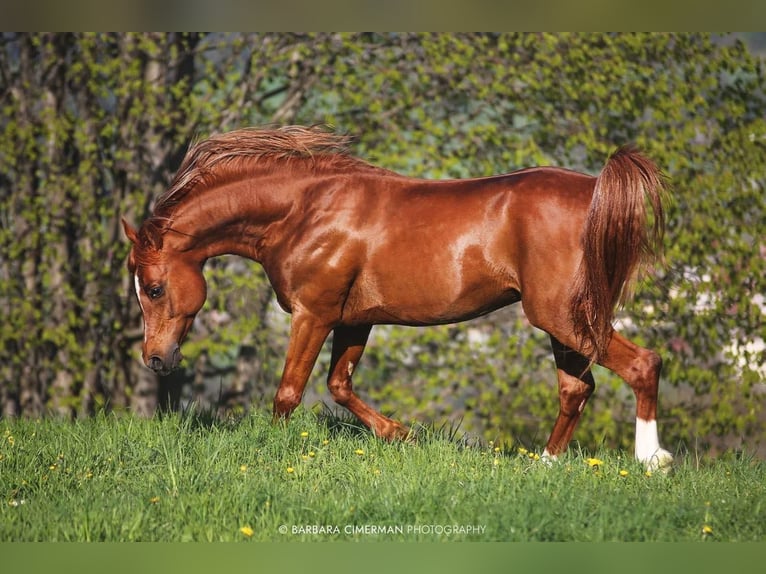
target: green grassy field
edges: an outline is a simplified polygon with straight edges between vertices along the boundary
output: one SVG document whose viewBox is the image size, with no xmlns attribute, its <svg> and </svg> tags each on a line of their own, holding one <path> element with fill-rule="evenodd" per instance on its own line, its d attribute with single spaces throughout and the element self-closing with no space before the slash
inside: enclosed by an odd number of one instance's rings
<svg viewBox="0 0 766 574">
<path fill-rule="evenodd" d="M 448 432 L 419 431 L 416 443 L 385 443 L 338 419 L 300 411 L 288 425 L 272 425 L 266 413 L 255 413 L 236 421 L 223 422 L 196 415 L 170 416 L 150 420 L 108 415 L 80 422 L 0 420 L 0 541 L 295 541 L 302 540 L 430 541 L 766 541 L 766 463 L 745 456 L 709 460 L 691 453 L 680 455 L 672 473 L 648 475 L 628 454 L 610 451 L 586 453 L 572 449 L 564 459 L 549 467 L 515 445 L 472 445 L 448 436 Z"/>
</svg>

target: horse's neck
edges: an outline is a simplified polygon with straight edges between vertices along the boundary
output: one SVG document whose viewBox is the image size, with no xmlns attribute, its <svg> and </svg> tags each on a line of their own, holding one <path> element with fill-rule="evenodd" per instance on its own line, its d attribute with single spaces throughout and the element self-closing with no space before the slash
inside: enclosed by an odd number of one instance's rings
<svg viewBox="0 0 766 574">
<path fill-rule="evenodd" d="M 266 177 L 229 182 L 200 192 L 179 206 L 173 216 L 173 228 L 179 233 L 172 233 L 175 250 L 196 253 L 200 260 L 226 254 L 240 255 L 257 261 L 261 260 L 260 248 L 267 227 L 285 217 L 292 206 L 297 186 L 286 181 Z"/>
</svg>

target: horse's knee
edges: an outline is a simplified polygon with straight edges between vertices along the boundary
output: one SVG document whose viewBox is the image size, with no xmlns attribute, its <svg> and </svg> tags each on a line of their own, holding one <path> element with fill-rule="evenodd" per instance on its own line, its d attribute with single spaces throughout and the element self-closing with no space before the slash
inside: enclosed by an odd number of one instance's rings
<svg viewBox="0 0 766 574">
<path fill-rule="evenodd" d="M 278 416 L 289 416 L 300 403 L 302 398 L 301 394 L 291 387 L 287 386 L 281 386 L 277 392 L 274 401 L 274 414 Z"/>
</svg>

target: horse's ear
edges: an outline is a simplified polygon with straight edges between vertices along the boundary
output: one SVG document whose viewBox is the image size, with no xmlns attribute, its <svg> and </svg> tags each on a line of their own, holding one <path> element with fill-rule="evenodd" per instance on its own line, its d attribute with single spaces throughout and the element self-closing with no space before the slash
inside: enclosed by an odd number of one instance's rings
<svg viewBox="0 0 766 574">
<path fill-rule="evenodd" d="M 122 223 L 125 234 L 132 244 L 142 249 L 150 248 L 159 251 L 162 249 L 163 241 L 163 235 L 151 221 L 147 220 L 144 225 L 141 232 L 141 238 L 139 238 L 139 232 L 122 217 Z"/>
<path fill-rule="evenodd" d="M 129 241 L 135 245 L 139 244 L 138 243 L 138 237 L 137 230 L 129 223 L 123 217 L 121 220 L 125 234 Z"/>
</svg>

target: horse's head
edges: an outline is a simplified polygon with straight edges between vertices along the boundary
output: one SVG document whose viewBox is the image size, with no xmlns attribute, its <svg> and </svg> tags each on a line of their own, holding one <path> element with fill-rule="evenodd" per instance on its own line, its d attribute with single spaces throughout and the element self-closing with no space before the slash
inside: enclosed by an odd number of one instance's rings
<svg viewBox="0 0 766 574">
<path fill-rule="evenodd" d="M 135 290 L 144 320 L 144 334 L 142 356 L 146 365 L 157 373 L 166 374 L 178 366 L 181 359 L 180 346 L 191 327 L 194 319 L 206 300 L 206 285 L 200 262 L 189 258 L 184 254 L 163 248 L 163 234 L 148 224 L 137 231 L 123 220 L 124 230 L 132 245 L 127 265 L 133 277 Z"/>
</svg>

